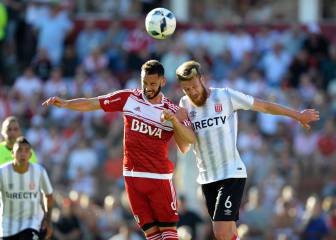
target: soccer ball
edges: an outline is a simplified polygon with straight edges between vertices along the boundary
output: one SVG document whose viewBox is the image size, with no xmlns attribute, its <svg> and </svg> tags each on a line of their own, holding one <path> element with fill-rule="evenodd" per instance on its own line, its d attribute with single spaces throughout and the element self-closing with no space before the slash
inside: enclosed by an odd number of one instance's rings
<svg viewBox="0 0 336 240">
<path fill-rule="evenodd" d="M 147 14 L 145 22 L 146 30 L 150 36 L 156 39 L 165 39 L 174 33 L 176 26 L 176 19 L 174 15 L 170 10 L 163 8 L 156 8 L 152 10 Z"/>
</svg>

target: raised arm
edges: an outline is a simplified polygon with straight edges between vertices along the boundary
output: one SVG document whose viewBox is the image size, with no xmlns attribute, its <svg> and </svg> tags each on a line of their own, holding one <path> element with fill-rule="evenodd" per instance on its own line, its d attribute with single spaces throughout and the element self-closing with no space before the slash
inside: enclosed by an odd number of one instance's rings
<svg viewBox="0 0 336 240">
<path fill-rule="evenodd" d="M 281 115 L 290 117 L 294 119 L 299 122 L 304 128 L 309 129 L 310 129 L 310 127 L 309 123 L 312 122 L 319 120 L 319 112 L 314 109 L 306 109 L 302 111 L 297 111 L 283 106 L 278 104 L 265 101 L 258 99 L 255 98 L 251 109 L 255 111 L 262 112 L 274 115 Z"/>
<path fill-rule="evenodd" d="M 175 114 L 168 110 L 164 110 L 162 114 L 163 121 L 164 120 L 171 121 L 173 125 L 174 131 L 174 138 L 179 149 L 182 153 L 186 153 L 189 149 L 190 148 L 190 144 L 194 144 L 196 140 L 196 139 L 195 135 L 191 127 L 191 125 L 188 126 L 183 123 L 189 122 L 188 121 L 188 119 L 186 111 L 184 108 L 180 108 Z"/>
<path fill-rule="evenodd" d="M 42 106 L 48 106 L 53 105 L 60 108 L 64 108 L 79 111 L 91 111 L 101 109 L 101 107 L 99 101 L 97 97 L 93 98 L 80 98 L 67 100 L 57 97 L 51 97 L 42 103 Z"/>
</svg>

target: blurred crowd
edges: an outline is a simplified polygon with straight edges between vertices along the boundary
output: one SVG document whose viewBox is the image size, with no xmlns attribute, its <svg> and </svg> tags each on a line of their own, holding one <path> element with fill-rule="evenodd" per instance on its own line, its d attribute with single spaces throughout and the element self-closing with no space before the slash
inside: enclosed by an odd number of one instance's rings
<svg viewBox="0 0 336 240">
<path fill-rule="evenodd" d="M 175 81 L 175 68 L 186 60 L 194 59 L 202 63 L 206 73 L 206 81 L 210 86 L 219 87 L 227 86 L 259 98 L 270 100 L 298 109 L 314 108 L 320 111 L 321 120 L 312 126 L 310 131 L 305 130 L 295 122 L 287 118 L 250 112 L 240 112 L 238 145 L 249 176 L 240 214 L 239 231 L 242 240 L 309 240 L 336 239 L 336 43 L 325 37 L 318 24 L 310 24 L 306 26 L 290 25 L 281 31 L 266 24 L 260 26 L 253 34 L 243 25 L 238 25 L 229 31 L 220 23 L 216 24 L 209 30 L 198 23 L 179 29 L 168 40 L 158 41 L 151 39 L 145 32 L 143 19 L 139 19 L 132 28 L 125 27 L 123 19 L 111 19 L 107 28 L 99 28 L 94 20 L 87 19 L 81 29 L 77 28 L 68 5 L 53 1 L 30 1 L 27 6 L 20 1 L 0 1 L 0 120 L 12 114 L 19 118 L 25 135 L 32 144 L 39 162 L 46 167 L 54 185 L 56 202 L 53 214 L 54 240 L 72 239 L 103 240 L 143 239 L 137 228 L 130 212 L 122 177 L 122 147 L 123 125 L 120 114 L 106 114 L 102 111 L 80 113 L 53 107 L 47 109 L 40 106 L 43 100 L 54 95 L 69 98 L 98 96 L 123 88 L 140 88 L 140 67 L 146 60 L 154 58 L 160 60 L 165 67 L 167 84 L 162 91 L 177 103 L 182 94 Z M 170 155 L 177 168 L 175 180 L 180 198 L 180 212 L 181 218 L 179 232 L 181 239 L 212 240 L 210 222 L 204 209 L 204 204 L 195 181 L 197 170 L 189 166 L 195 164 L 191 152 L 184 156 L 178 154 L 172 141 Z"/>
</svg>

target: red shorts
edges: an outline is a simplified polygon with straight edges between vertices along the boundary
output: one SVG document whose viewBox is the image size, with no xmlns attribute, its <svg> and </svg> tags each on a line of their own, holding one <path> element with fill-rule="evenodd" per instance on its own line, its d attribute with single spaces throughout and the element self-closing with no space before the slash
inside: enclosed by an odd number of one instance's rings
<svg viewBox="0 0 336 240">
<path fill-rule="evenodd" d="M 129 177 L 125 176 L 125 185 L 129 200 L 132 212 L 139 226 L 144 230 L 146 230 L 153 226 L 175 226 L 179 219 L 178 217 L 177 208 L 176 192 L 171 179 L 158 179 L 134 177 Z"/>
</svg>

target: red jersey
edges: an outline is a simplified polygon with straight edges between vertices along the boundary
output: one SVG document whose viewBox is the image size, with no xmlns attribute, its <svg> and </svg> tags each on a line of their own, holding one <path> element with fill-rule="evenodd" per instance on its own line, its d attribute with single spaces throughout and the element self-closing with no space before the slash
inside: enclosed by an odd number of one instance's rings
<svg viewBox="0 0 336 240">
<path fill-rule="evenodd" d="M 124 126 L 124 148 L 123 171 L 124 176 L 128 176 L 163 179 L 170 179 L 174 168 L 173 164 L 168 158 L 168 143 L 174 133 L 171 121 L 160 122 L 161 114 L 163 109 L 168 109 L 175 113 L 180 108 L 174 104 L 170 100 L 163 96 L 160 104 L 151 104 L 144 96 L 142 90 L 136 89 L 131 90 L 123 90 L 115 92 L 99 97 L 100 105 L 105 112 L 114 112 L 116 111 L 123 112 Z"/>
</svg>

